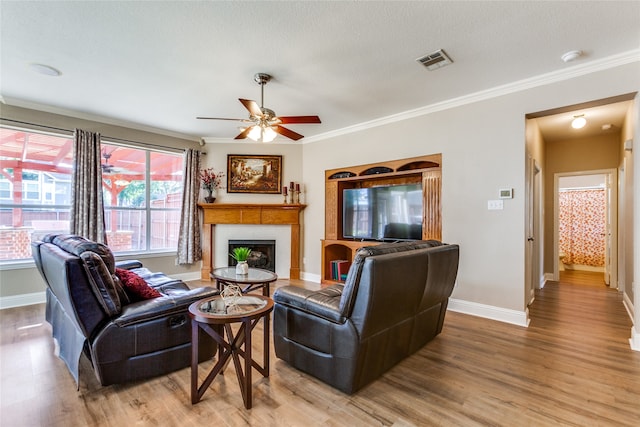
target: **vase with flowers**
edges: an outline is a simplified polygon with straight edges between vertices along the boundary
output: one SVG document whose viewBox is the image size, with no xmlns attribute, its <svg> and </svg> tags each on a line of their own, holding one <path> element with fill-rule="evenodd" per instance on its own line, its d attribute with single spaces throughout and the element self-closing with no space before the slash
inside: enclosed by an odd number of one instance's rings
<svg viewBox="0 0 640 427">
<path fill-rule="evenodd" d="M 201 171 L 200 175 L 202 184 L 202 188 L 207 191 L 208 196 L 205 196 L 205 202 L 209 203 L 213 203 L 216 199 L 215 195 L 217 195 L 217 190 L 222 188 L 222 179 L 224 176 L 224 172 L 217 172 L 217 174 L 213 168 L 209 168 Z"/>
</svg>

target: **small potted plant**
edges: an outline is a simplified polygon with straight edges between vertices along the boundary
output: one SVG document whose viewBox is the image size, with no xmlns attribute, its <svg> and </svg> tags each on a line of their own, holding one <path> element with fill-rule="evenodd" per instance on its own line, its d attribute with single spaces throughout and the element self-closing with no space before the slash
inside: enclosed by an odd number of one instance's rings
<svg viewBox="0 0 640 427">
<path fill-rule="evenodd" d="M 247 261 L 249 256 L 251 252 L 251 249 L 247 247 L 235 247 L 230 254 L 231 257 L 237 261 L 236 268 L 236 274 L 241 275 L 248 275 L 248 265 Z"/>
</svg>

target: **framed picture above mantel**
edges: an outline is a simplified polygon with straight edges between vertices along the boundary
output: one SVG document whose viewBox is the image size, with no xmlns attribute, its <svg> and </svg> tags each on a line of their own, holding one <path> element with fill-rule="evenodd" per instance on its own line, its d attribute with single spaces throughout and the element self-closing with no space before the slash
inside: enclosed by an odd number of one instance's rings
<svg viewBox="0 0 640 427">
<path fill-rule="evenodd" d="M 227 193 L 246 193 L 277 194 L 281 194 L 282 176 L 282 155 L 245 155 L 229 154 L 227 157 Z"/>
</svg>

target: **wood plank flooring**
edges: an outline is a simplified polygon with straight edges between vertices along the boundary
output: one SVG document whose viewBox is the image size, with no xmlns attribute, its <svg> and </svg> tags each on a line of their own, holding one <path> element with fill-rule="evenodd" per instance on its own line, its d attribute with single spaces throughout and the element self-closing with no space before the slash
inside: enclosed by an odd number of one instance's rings
<svg viewBox="0 0 640 427">
<path fill-rule="evenodd" d="M 190 404 L 190 373 L 188 368 L 146 381 L 100 388 L 85 359 L 81 363 L 79 392 L 62 361 L 55 357 L 50 327 L 44 320 L 44 305 L 0 310 L 0 426 L 27 426 L 287 426 L 640 426 L 640 352 L 631 352 L 628 341 L 631 325 L 619 293 L 604 287 L 573 285 L 565 280 L 562 284 L 551 282 L 538 292 L 530 309 L 531 325 L 525 328 L 452 312 L 448 313 L 442 334 L 375 382 L 354 395 L 348 396 L 292 368 L 273 355 L 270 378 L 265 379 L 254 373 L 253 409 L 245 411 L 232 365 L 227 370 L 227 374 L 216 379 L 197 405 Z M 208 362 L 201 364 L 201 377 L 211 368 Z M 294 285 L 316 287 L 313 283 L 295 281 Z M 279 280 L 278 286 L 291 283 Z M 259 355 L 259 340 L 254 340 Z"/>
<path fill-rule="evenodd" d="M 559 272 L 559 283 L 567 285 L 592 286 L 597 287 L 606 287 L 604 279 L 604 273 L 600 272 L 595 272 L 580 270 L 565 270 Z"/>
</svg>

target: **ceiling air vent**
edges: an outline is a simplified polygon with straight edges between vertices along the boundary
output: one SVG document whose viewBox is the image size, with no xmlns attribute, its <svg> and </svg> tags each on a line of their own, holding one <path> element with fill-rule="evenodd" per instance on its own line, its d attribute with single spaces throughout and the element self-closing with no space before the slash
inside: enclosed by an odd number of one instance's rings
<svg viewBox="0 0 640 427">
<path fill-rule="evenodd" d="M 434 70 L 450 64 L 453 62 L 442 49 L 437 51 L 419 58 L 416 60 L 424 65 L 427 69 L 432 71 Z"/>
</svg>

